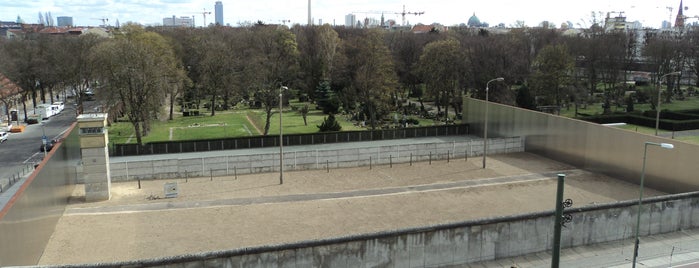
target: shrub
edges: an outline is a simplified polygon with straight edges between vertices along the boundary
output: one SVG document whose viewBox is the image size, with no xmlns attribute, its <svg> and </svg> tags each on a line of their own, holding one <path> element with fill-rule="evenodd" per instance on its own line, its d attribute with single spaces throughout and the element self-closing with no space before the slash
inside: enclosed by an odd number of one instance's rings
<svg viewBox="0 0 699 268">
<path fill-rule="evenodd" d="M 329 116 L 323 119 L 323 121 L 320 125 L 316 126 L 318 127 L 320 132 L 326 132 L 339 131 L 341 130 L 341 126 L 333 114 L 329 114 Z"/>
</svg>

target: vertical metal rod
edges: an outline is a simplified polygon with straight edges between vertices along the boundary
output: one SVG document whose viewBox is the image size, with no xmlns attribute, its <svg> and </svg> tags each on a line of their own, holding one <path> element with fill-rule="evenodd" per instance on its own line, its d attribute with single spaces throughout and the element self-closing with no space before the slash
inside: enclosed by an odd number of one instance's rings
<svg viewBox="0 0 699 268">
<path fill-rule="evenodd" d="M 372 158 L 370 155 L 369 160 L 370 171 L 372 168 Z"/>
<path fill-rule="evenodd" d="M 329 173 L 329 160 L 326 159 L 326 172 Z"/>
<path fill-rule="evenodd" d="M 186 169 L 185 172 L 185 182 L 188 182 L 188 173 Z"/>
<path fill-rule="evenodd" d="M 432 155 L 430 150 L 429 155 L 429 165 L 431 165 L 432 161 Z"/>
<path fill-rule="evenodd" d="M 482 158 L 483 169 L 487 168 L 486 167 L 487 144 L 487 138 L 488 118 L 488 111 L 489 107 L 488 102 L 488 86 L 486 86 L 485 111 L 484 121 L 483 150 L 483 160 Z"/>
<path fill-rule="evenodd" d="M 237 166 L 234 166 L 234 177 L 237 181 L 238 178 L 237 177 Z"/>
<path fill-rule="evenodd" d="M 447 154 L 447 163 L 451 162 L 450 161 L 450 151 L 448 151 Z"/>
<path fill-rule="evenodd" d="M 142 179 L 138 178 L 138 189 L 141 189 L 141 180 Z"/>
<path fill-rule="evenodd" d="M 640 186 L 639 193 L 638 207 L 636 223 L 634 249 L 632 261 L 632 268 L 635 268 L 638 254 L 639 244 L 640 217 L 642 210 L 642 204 L 644 185 L 644 179 L 645 175 L 646 163 L 647 150 L 649 143 L 645 143 L 644 146 L 643 164 L 642 166 Z"/>
<path fill-rule="evenodd" d="M 210 167 L 210 181 L 213 181 L 213 171 Z"/>
<path fill-rule="evenodd" d="M 390 168 L 392 168 L 392 155 L 389 155 L 389 158 Z"/>
<path fill-rule="evenodd" d="M 279 90 L 279 143 L 279 147 L 280 153 L 279 158 L 280 170 L 279 185 L 283 184 L 283 153 L 282 122 L 282 112 L 283 98 L 282 89 L 283 89 L 287 88 L 285 86 L 281 86 Z"/>
<path fill-rule="evenodd" d="M 410 160 L 409 161 L 411 167 L 412 165 L 412 156 L 413 156 L 411 152 L 410 154 Z"/>
<path fill-rule="evenodd" d="M 468 160 L 468 152 L 469 151 L 465 150 L 465 156 L 464 154 L 465 158 L 466 163 Z"/>
<path fill-rule="evenodd" d="M 554 235 L 551 268 L 558 268 L 560 260 L 560 245 L 562 226 L 563 205 L 564 183 L 565 178 L 565 174 L 558 174 L 558 179 L 556 201 L 556 206 L 554 228 Z"/>
</svg>

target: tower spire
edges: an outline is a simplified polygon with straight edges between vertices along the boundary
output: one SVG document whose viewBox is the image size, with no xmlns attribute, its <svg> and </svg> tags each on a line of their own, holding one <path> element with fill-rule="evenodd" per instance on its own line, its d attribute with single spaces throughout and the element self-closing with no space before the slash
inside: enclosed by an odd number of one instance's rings
<svg viewBox="0 0 699 268">
<path fill-rule="evenodd" d="M 681 0 L 680 3 L 679 8 L 675 22 L 675 28 L 684 28 L 684 22 L 685 18 L 683 14 L 683 0 Z"/>
</svg>

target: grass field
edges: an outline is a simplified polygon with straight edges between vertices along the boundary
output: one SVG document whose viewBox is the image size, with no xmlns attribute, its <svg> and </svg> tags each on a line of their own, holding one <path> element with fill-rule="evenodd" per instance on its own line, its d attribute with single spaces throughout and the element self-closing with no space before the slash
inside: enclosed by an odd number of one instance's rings
<svg viewBox="0 0 699 268">
<path fill-rule="evenodd" d="M 193 140 L 260 135 L 264 132 L 265 114 L 262 109 L 236 109 L 229 111 L 217 111 L 215 116 L 211 116 L 207 113 L 199 116 L 183 117 L 178 113 L 172 121 L 167 120 L 153 121 L 149 135 L 142 138 L 144 142 L 179 140 Z M 298 112 L 286 106 L 282 113 L 283 132 L 287 134 L 312 133 L 318 132 L 317 125 L 320 125 L 326 116 L 320 110 L 311 110 L 307 116 L 307 125 L 304 125 L 302 115 Z M 133 127 L 129 122 L 119 122 L 112 124 L 109 128 L 109 137 L 111 143 L 136 143 Z M 279 135 L 279 113 L 275 110 L 270 121 L 269 135 Z M 360 130 L 365 129 L 354 125 L 344 117 L 336 116 L 343 130 Z"/>
<path fill-rule="evenodd" d="M 629 124 L 625 124 L 627 125 L 618 126 L 618 128 L 624 129 L 632 131 L 646 134 L 650 135 L 654 135 L 655 134 L 655 130 L 656 129 L 647 127 Z M 699 136 L 683 136 L 677 135 L 677 137 L 672 138 L 674 139 L 686 142 L 691 143 L 699 144 Z M 661 129 L 660 133 L 664 136 L 672 136 L 671 132 L 663 131 Z"/>
<path fill-rule="evenodd" d="M 670 103 L 661 103 L 660 108 L 662 110 L 666 109 L 671 110 L 676 110 L 699 109 L 699 97 L 694 96 L 692 97 L 688 97 L 684 100 L 674 100 Z M 595 104 L 586 105 L 586 109 L 579 108 L 577 112 L 592 115 L 599 115 L 603 113 L 602 103 L 595 103 Z M 561 116 L 574 117 L 575 110 L 574 106 L 570 106 L 563 109 L 561 109 Z M 634 104 L 634 111 L 646 111 L 651 110 L 651 105 L 647 103 L 642 104 Z M 613 106 L 611 109 L 612 111 L 625 112 L 627 107 L 624 105 L 620 107 L 618 106 Z"/>
<path fill-rule="evenodd" d="M 180 113 L 176 113 L 174 120 L 161 120 L 152 122 L 151 131 L 148 136 L 143 137 L 143 142 L 165 141 L 172 140 L 192 140 L 250 136 L 263 134 L 265 121 L 265 112 L 261 109 L 237 108 L 229 111 L 217 111 L 215 116 L 210 116 L 206 112 L 201 116 L 182 117 Z M 326 116 L 319 110 L 315 110 L 315 105 L 311 104 L 311 109 L 307 116 L 307 125 L 304 125 L 302 116 L 298 110 L 303 104 L 293 100 L 289 107 L 285 107 L 282 114 L 283 134 L 293 134 L 314 133 L 318 132 L 318 127 Z M 119 122 L 112 124 L 109 128 L 109 138 L 111 143 L 136 143 L 133 127 L 129 122 Z M 671 103 L 661 103 L 661 109 L 677 110 L 694 109 L 699 108 L 699 97 L 694 96 L 682 101 L 676 100 Z M 367 129 L 355 125 L 347 118 L 339 114 L 336 118 L 342 127 L 343 131 Z M 269 135 L 279 135 L 279 114 L 275 109 L 270 121 Z M 600 103 L 587 105 L 586 109 L 579 108 L 578 112 L 592 115 L 601 114 L 603 110 Z M 631 125 L 627 125 L 622 128 L 653 135 L 655 129 Z M 699 144 L 699 136 L 683 136 L 676 139 Z M 560 110 L 562 116 L 573 117 L 575 112 L 573 107 Z M 650 110 L 650 104 L 636 104 L 634 108 L 638 111 Z M 435 124 L 435 120 L 419 119 L 420 126 L 429 126 Z M 612 111 L 625 111 L 625 107 L 612 107 Z"/>
</svg>

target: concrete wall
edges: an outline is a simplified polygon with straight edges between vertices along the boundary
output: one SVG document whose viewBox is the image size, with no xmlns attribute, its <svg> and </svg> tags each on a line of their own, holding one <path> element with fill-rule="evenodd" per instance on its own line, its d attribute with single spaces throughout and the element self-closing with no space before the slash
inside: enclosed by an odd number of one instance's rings
<svg viewBox="0 0 699 268">
<path fill-rule="evenodd" d="M 482 155 L 483 149 L 482 139 L 460 141 L 375 147 L 363 147 L 359 145 L 350 148 L 327 150 L 311 149 L 307 150 L 304 148 L 323 148 L 319 146 L 292 146 L 284 147 L 284 171 L 313 169 L 336 168 L 376 165 L 387 165 L 391 163 L 406 163 L 414 161 L 445 160 L 448 156 L 452 159 L 477 156 Z M 157 179 L 229 175 L 268 172 L 274 172 L 279 170 L 279 153 L 269 149 L 264 153 L 259 153 L 263 149 L 257 149 L 254 154 L 232 155 L 212 157 L 185 158 L 183 154 L 173 155 L 176 159 L 127 161 L 120 161 L 115 156 L 110 163 L 111 177 L 113 182 L 141 179 Z M 524 140 L 519 137 L 489 139 L 488 148 L 488 154 L 520 152 L 524 151 Z"/>
<path fill-rule="evenodd" d="M 113 264 L 102 264 L 103 266 L 174 267 L 363 267 L 446 267 L 461 266 L 471 263 L 551 250 L 553 237 L 554 211 L 545 212 L 401 230 L 287 244 L 196 254 L 159 259 L 143 260 Z M 563 228 L 561 246 L 565 248 L 633 238 L 637 212 L 637 202 L 627 201 L 617 203 L 570 208 L 564 212 L 573 216 L 573 220 Z M 659 234 L 699 227 L 699 192 L 647 198 L 641 216 L 641 235 Z M 629 242 L 628 258 L 632 257 L 633 245 Z M 96 267 L 101 265 L 94 264 L 81 267 Z"/>
<path fill-rule="evenodd" d="M 0 201 L 0 267 L 19 265 L 35 265 L 39 260 L 55 228 L 56 223 L 63 213 L 74 188 L 76 180 L 76 166 L 80 160 L 80 150 L 77 129 L 74 124 L 67 132 L 62 142 L 56 144 L 40 164 L 30 175 L 3 192 Z"/>
<path fill-rule="evenodd" d="M 488 124 L 489 136 L 524 136 L 526 151 L 538 154 L 594 172 L 604 174 L 638 184 L 640 180 L 643 161 L 645 142 L 668 143 L 674 144 L 675 148 L 671 150 L 663 149 L 657 146 L 649 146 L 647 154 L 647 164 L 645 176 L 645 184 L 653 188 L 672 193 L 699 191 L 699 181 L 695 178 L 699 172 L 696 158 L 699 154 L 699 145 L 684 142 L 601 125 L 494 103 L 486 103 L 489 105 Z M 471 134 L 482 133 L 484 118 L 485 102 L 480 100 L 464 98 L 464 119 L 469 123 Z"/>
</svg>

